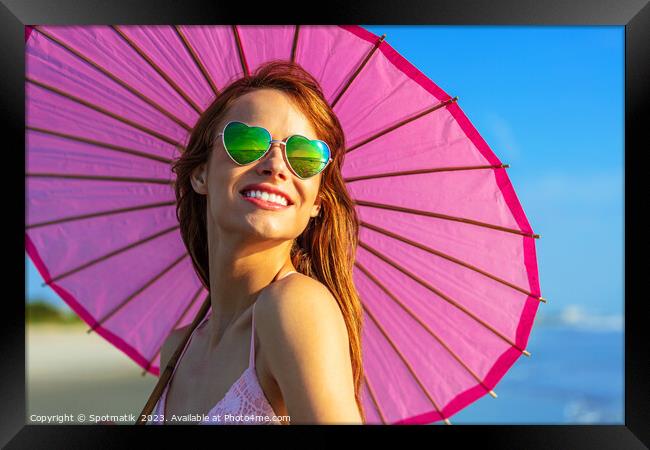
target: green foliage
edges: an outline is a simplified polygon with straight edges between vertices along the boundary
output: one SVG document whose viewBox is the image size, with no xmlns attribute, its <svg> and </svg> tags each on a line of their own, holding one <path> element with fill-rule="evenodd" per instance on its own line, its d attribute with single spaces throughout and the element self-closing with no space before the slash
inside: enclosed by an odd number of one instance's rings
<svg viewBox="0 0 650 450">
<path fill-rule="evenodd" d="M 73 312 L 67 312 L 44 301 L 39 300 L 35 301 L 26 302 L 25 308 L 26 322 L 31 324 L 42 323 L 71 324 L 79 324 L 83 321 Z"/>
</svg>

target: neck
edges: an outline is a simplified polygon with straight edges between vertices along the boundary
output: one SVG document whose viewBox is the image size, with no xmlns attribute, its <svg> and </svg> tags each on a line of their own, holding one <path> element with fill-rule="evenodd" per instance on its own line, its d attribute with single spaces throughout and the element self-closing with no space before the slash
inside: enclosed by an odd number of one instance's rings
<svg viewBox="0 0 650 450">
<path fill-rule="evenodd" d="M 215 349 L 226 331 L 236 324 L 251 308 L 261 290 L 273 281 L 275 277 L 295 269 L 291 263 L 290 254 L 292 241 L 282 240 L 275 241 L 271 240 L 256 241 L 249 239 L 244 241 L 225 238 L 221 237 L 210 241 L 216 243 L 210 247 L 209 253 L 211 310 L 207 329 L 209 334 L 209 349 Z"/>
</svg>

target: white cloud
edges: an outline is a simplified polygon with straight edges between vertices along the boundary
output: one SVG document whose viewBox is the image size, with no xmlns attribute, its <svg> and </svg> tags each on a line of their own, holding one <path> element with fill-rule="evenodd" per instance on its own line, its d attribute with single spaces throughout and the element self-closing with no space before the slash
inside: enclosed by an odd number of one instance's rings
<svg viewBox="0 0 650 450">
<path fill-rule="evenodd" d="M 606 203 L 618 202 L 623 206 L 624 192 L 623 174 L 622 169 L 598 172 L 582 173 L 564 173 L 560 172 L 540 173 L 537 177 L 528 179 L 524 184 L 518 187 L 518 192 L 522 193 L 528 201 L 551 203 L 594 204 L 601 206 Z"/>
<path fill-rule="evenodd" d="M 499 158 L 501 160 L 507 163 L 506 159 L 512 160 L 517 158 L 519 154 L 519 147 L 513 129 L 507 120 L 500 116 L 492 112 L 490 112 L 487 117 L 486 122 L 491 135 L 495 137 L 496 141 L 491 146 L 492 149 Z"/>
<path fill-rule="evenodd" d="M 623 331 L 624 327 L 624 318 L 623 314 L 601 314 L 590 312 L 581 305 L 574 304 L 567 306 L 558 313 L 544 314 L 540 312 L 539 323 L 546 325 L 559 325 L 570 328 L 586 331 L 604 332 L 607 331 Z"/>
<path fill-rule="evenodd" d="M 618 423 L 623 420 L 619 413 L 612 408 L 595 401 L 581 398 L 572 400 L 565 404 L 564 412 L 565 423 L 591 424 L 608 423 Z"/>
</svg>

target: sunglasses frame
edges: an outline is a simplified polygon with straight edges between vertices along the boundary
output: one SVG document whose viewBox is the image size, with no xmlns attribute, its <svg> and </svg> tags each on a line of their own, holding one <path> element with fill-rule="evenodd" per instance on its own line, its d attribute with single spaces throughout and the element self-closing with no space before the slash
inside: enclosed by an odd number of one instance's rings
<svg viewBox="0 0 650 450">
<path fill-rule="evenodd" d="M 306 180 L 323 172 L 332 160 L 330 147 L 327 143 L 321 140 L 314 140 L 310 139 L 305 136 L 297 134 L 292 135 L 286 138 L 286 140 L 279 140 L 269 139 L 269 143 L 267 149 L 262 153 L 260 157 L 246 164 L 241 164 L 234 159 L 228 150 L 225 143 L 225 129 L 232 123 L 240 123 L 245 125 L 248 127 L 254 127 L 263 129 L 268 135 L 270 139 L 272 136 L 268 129 L 264 127 L 255 125 L 250 125 L 242 121 L 232 120 L 225 125 L 222 132 L 218 133 L 217 136 L 221 136 L 221 140 L 225 151 L 233 162 L 240 166 L 244 166 L 252 164 L 260 160 L 267 154 L 274 143 L 284 144 L 283 149 L 283 157 L 291 172 L 297 177 L 302 180 Z M 324 167 L 317 173 L 308 177 L 304 178 L 297 174 L 288 159 L 286 148 L 287 146 L 287 142 L 294 136 L 301 137 L 310 141 L 315 141 L 322 142 L 328 149 L 330 156 Z"/>
</svg>

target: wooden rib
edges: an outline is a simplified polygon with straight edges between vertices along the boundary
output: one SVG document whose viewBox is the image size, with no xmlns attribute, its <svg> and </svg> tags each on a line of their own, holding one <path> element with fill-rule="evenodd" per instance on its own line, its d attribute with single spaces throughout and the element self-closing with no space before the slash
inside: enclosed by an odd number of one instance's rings
<svg viewBox="0 0 650 450">
<path fill-rule="evenodd" d="M 359 245 L 389 265 L 400 271 L 450 304 L 462 311 L 469 316 L 506 342 L 523 353 L 525 350 L 521 348 L 514 342 L 468 310 L 457 302 L 416 275 L 402 267 L 362 241 L 359 241 Z"/>
<path fill-rule="evenodd" d="M 342 96 L 347 90 L 353 81 L 358 75 L 362 70 L 383 41 L 387 35 L 384 34 L 380 37 L 379 37 L 372 48 L 367 54 L 364 59 L 352 75 L 346 82 L 331 104 L 332 110 L 336 105 Z"/>
<path fill-rule="evenodd" d="M 201 107 L 194 102 L 167 73 L 162 70 L 145 52 L 120 29 L 115 25 L 109 25 L 117 34 L 121 36 L 124 41 L 130 46 L 154 69 L 199 115 L 202 113 Z"/>
<path fill-rule="evenodd" d="M 107 210 L 91 213 L 79 215 L 69 216 L 53 220 L 26 225 L 25 229 L 32 229 L 67 222 L 117 214 L 135 211 L 166 206 L 171 206 L 175 204 L 175 201 L 169 201 L 165 202 L 153 203 L 122 208 Z"/>
<path fill-rule="evenodd" d="M 151 106 L 183 128 L 188 131 L 192 128 L 181 119 L 170 112 L 150 98 L 145 95 L 140 91 L 134 88 L 111 72 L 104 68 L 81 53 L 54 36 L 42 30 L 40 26 L 34 26 L 38 31 L 49 39 L 105 75 L 139 98 L 143 101 Z"/>
<path fill-rule="evenodd" d="M 387 421 L 380 406 L 377 401 L 376 398 L 374 391 L 366 375 L 364 373 L 363 377 L 364 383 L 365 383 L 371 398 L 376 410 L 378 413 L 382 422 L 383 425 L 387 424 Z"/>
<path fill-rule="evenodd" d="M 104 108 L 72 95 L 59 89 L 26 76 L 25 80 L 51 92 L 53 92 L 74 102 L 78 103 L 130 126 L 146 133 L 174 146 L 179 146 L 183 145 L 170 138 L 154 130 L 148 128 L 131 120 L 109 111 Z"/>
<path fill-rule="evenodd" d="M 171 263 L 143 285 L 124 299 L 124 300 L 117 305 L 107 314 L 95 322 L 87 331 L 88 334 L 93 331 L 114 315 L 133 299 L 136 297 L 152 285 L 190 254 L 186 252 Z"/>
<path fill-rule="evenodd" d="M 160 353 L 165 340 L 171 333 L 179 324 L 188 311 L 196 302 L 199 297 L 199 295 L 204 288 L 201 286 L 193 296 L 175 322 L 163 337 L 159 343 L 157 352 L 148 361 L 146 366 L 140 375 L 144 377 L 147 373 L 153 362 Z"/>
<path fill-rule="evenodd" d="M 523 232 L 523 231 L 500 226 L 469 219 L 432 212 L 412 209 L 393 205 L 382 204 L 355 199 L 353 199 L 354 203 L 363 206 L 396 211 L 412 214 L 430 217 L 459 222 L 470 224 L 483 227 L 511 233 L 534 238 L 539 238 L 540 235 Z"/>
<path fill-rule="evenodd" d="M 363 309 L 373 321 L 384 337 L 388 342 L 396 353 L 397 353 L 401 360 L 417 383 L 425 394 L 426 396 L 433 405 L 440 416 L 444 418 L 443 414 L 438 405 L 433 398 L 421 381 L 410 364 L 396 345 L 390 338 L 386 332 L 381 325 L 370 311 L 362 304 Z"/>
<path fill-rule="evenodd" d="M 295 25 L 294 34 L 292 45 L 290 60 L 291 62 L 295 62 L 295 54 L 296 52 L 299 33 L 299 29 L 300 25 Z"/>
<path fill-rule="evenodd" d="M 34 131 L 67 139 L 85 143 L 103 148 L 137 156 L 164 163 L 170 164 L 174 161 L 168 158 L 132 149 L 87 138 L 68 134 L 52 130 L 37 127 L 27 126 L 24 128 L 30 131 Z"/>
<path fill-rule="evenodd" d="M 249 70 L 243 49 L 240 37 L 236 25 L 232 25 L 232 29 L 237 46 L 239 56 L 243 71 L 245 76 L 249 76 Z"/>
<path fill-rule="evenodd" d="M 192 57 L 193 61 L 199 69 L 215 95 L 216 97 L 219 93 L 218 89 L 216 86 L 209 73 L 201 61 L 198 55 L 189 42 L 178 25 L 174 25 L 173 28 L 176 32 L 178 36 L 181 40 L 186 49 Z"/>
<path fill-rule="evenodd" d="M 175 182 L 169 180 L 150 178 L 121 177 L 107 176 L 101 176 L 77 174 L 68 174 L 46 173 L 26 173 L 26 176 L 42 178 L 60 178 L 65 179 L 88 180 L 111 181 L 146 183 L 160 184 L 167 185 L 171 185 Z"/>
<path fill-rule="evenodd" d="M 355 262 L 355 266 L 357 267 L 390 298 L 402 308 L 406 312 L 440 344 L 475 380 L 480 385 L 494 398 L 497 398 L 496 393 L 484 384 L 483 380 L 452 350 L 443 339 L 442 339 L 408 307 L 402 302 L 382 283 L 361 264 L 359 262 Z"/>
<path fill-rule="evenodd" d="M 462 171 L 472 170 L 489 169 L 508 168 L 510 165 L 502 164 L 497 165 L 462 166 L 452 167 L 421 169 L 405 171 L 381 173 L 354 177 L 344 178 L 345 183 L 363 180 L 372 179 L 410 175 L 441 172 Z"/>
<path fill-rule="evenodd" d="M 92 260 L 61 274 L 51 278 L 42 284 L 43 287 L 54 282 L 71 275 L 79 271 L 131 249 L 177 229 L 181 226 L 179 225 L 175 225 L 153 234 L 147 237 L 132 243 L 126 246 L 113 251 Z"/>
<path fill-rule="evenodd" d="M 454 97 L 452 98 L 433 106 L 425 111 L 418 113 L 399 122 L 380 131 L 366 139 L 346 149 L 346 154 L 380 137 L 385 134 L 394 130 L 400 127 L 425 115 L 437 110 L 450 104 L 457 101 L 459 97 Z"/>
<path fill-rule="evenodd" d="M 534 294 L 527 290 L 494 275 L 480 269 L 466 262 L 444 253 L 433 249 L 429 247 L 374 225 L 373 225 L 361 220 L 360 225 L 364 227 L 372 230 L 420 249 L 467 268 L 483 275 L 493 280 L 505 285 L 526 295 L 536 298 L 536 299 L 544 302 L 545 300 L 538 295 Z"/>
</svg>

